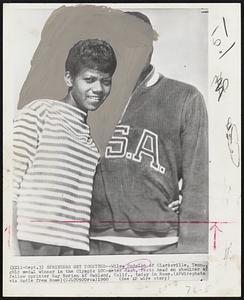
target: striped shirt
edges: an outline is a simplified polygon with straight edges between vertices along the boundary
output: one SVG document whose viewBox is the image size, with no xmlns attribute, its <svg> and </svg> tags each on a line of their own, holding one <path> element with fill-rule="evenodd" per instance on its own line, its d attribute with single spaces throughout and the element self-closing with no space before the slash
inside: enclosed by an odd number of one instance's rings
<svg viewBox="0 0 244 300">
<path fill-rule="evenodd" d="M 53 100 L 35 100 L 18 112 L 14 121 L 14 194 L 17 205 L 17 239 L 60 246 L 64 246 L 89 251 L 90 209 L 94 176 L 99 157 L 98 151 L 91 137 L 89 128 L 86 123 L 87 113 L 68 104 Z"/>
</svg>

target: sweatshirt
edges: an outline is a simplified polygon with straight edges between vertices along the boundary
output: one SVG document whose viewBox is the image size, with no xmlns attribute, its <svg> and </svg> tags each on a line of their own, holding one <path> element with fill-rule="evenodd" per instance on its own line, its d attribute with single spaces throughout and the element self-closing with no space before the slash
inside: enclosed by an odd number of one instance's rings
<svg viewBox="0 0 244 300">
<path fill-rule="evenodd" d="M 157 80 L 152 84 L 145 82 L 137 87 L 133 93 L 108 145 L 98 167 L 95 178 L 92 205 L 91 230 L 91 236 L 95 237 L 112 229 L 118 236 L 127 230 L 132 230 L 137 236 L 164 237 L 170 237 L 174 236 L 178 238 L 178 252 L 184 253 L 197 252 L 207 252 L 208 229 L 208 123 L 206 107 L 203 97 L 196 88 L 188 84 L 167 78 L 161 74 L 154 73 L 150 78 L 157 76 Z M 179 193 L 183 193 L 182 203 L 179 216 L 168 207 L 171 202 L 179 199 Z M 183 183 L 180 191 L 179 184 L 180 179 Z"/>
</svg>

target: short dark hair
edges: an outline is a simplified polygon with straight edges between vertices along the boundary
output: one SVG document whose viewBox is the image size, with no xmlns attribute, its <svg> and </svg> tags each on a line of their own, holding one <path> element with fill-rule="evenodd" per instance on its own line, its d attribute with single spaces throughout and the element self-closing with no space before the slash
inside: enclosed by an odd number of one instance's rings
<svg viewBox="0 0 244 300">
<path fill-rule="evenodd" d="M 116 56 L 113 49 L 110 44 L 105 41 L 98 39 L 88 39 L 84 40 L 81 40 L 72 47 L 69 51 L 69 53 L 65 63 L 65 71 L 69 71 L 71 74 L 71 76 L 76 76 L 80 71 L 84 67 L 97 70 L 105 73 L 109 73 L 112 76 L 116 68 L 117 64 Z"/>
<path fill-rule="evenodd" d="M 157 41 L 159 35 L 158 34 L 153 28 L 153 27 L 149 18 L 144 14 L 140 12 L 136 11 L 127 11 L 125 12 L 128 16 L 129 15 L 133 16 L 139 19 L 148 25 L 149 25 L 151 30 L 152 30 L 153 34 L 153 40 L 156 41 Z"/>
</svg>

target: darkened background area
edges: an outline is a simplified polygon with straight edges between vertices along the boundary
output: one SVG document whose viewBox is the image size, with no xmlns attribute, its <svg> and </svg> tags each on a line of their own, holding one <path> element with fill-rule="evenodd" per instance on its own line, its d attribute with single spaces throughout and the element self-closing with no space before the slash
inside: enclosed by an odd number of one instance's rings
<svg viewBox="0 0 244 300">
<path fill-rule="evenodd" d="M 108 41 L 112 46 L 116 53 L 118 63 L 116 72 L 113 79 L 113 86 L 110 96 L 96 114 L 89 113 L 89 122 L 92 128 L 92 135 L 98 146 L 100 151 L 102 152 L 112 134 L 114 126 L 118 120 L 152 48 L 153 32 L 149 26 L 141 20 L 126 14 L 118 10 L 112 10 L 106 7 L 86 6 L 78 7 L 62 7 L 54 11 L 47 21 L 41 35 L 41 40 L 37 48 L 31 62 L 31 68 L 22 88 L 18 105 L 18 109 L 22 107 L 26 104 L 34 99 L 44 98 L 53 99 L 62 99 L 67 92 L 63 77 L 64 75 L 64 64 L 70 48 L 78 41 L 82 39 L 93 38 L 99 38 Z"/>
</svg>

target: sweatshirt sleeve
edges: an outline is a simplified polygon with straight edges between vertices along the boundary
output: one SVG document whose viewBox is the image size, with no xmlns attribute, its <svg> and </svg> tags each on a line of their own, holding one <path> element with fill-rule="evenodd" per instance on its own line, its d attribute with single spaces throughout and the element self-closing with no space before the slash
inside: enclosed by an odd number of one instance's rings
<svg viewBox="0 0 244 300">
<path fill-rule="evenodd" d="M 182 177 L 183 181 L 182 192 L 182 200 L 180 218 L 179 240 L 178 249 L 179 253 L 208 253 L 208 247 L 208 168 L 208 119 L 207 112 L 204 100 L 201 94 L 194 87 L 191 91 L 186 99 L 182 113 L 182 129 L 181 134 L 182 156 Z"/>
<path fill-rule="evenodd" d="M 17 112 L 16 118 L 14 119 L 13 140 L 13 179 L 14 197 L 14 201 L 18 201 L 17 200 L 23 179 L 24 176 L 33 162 L 34 157 L 38 146 L 39 133 L 40 134 L 42 124 L 40 119 L 35 111 L 28 109 L 24 109 Z"/>
</svg>

